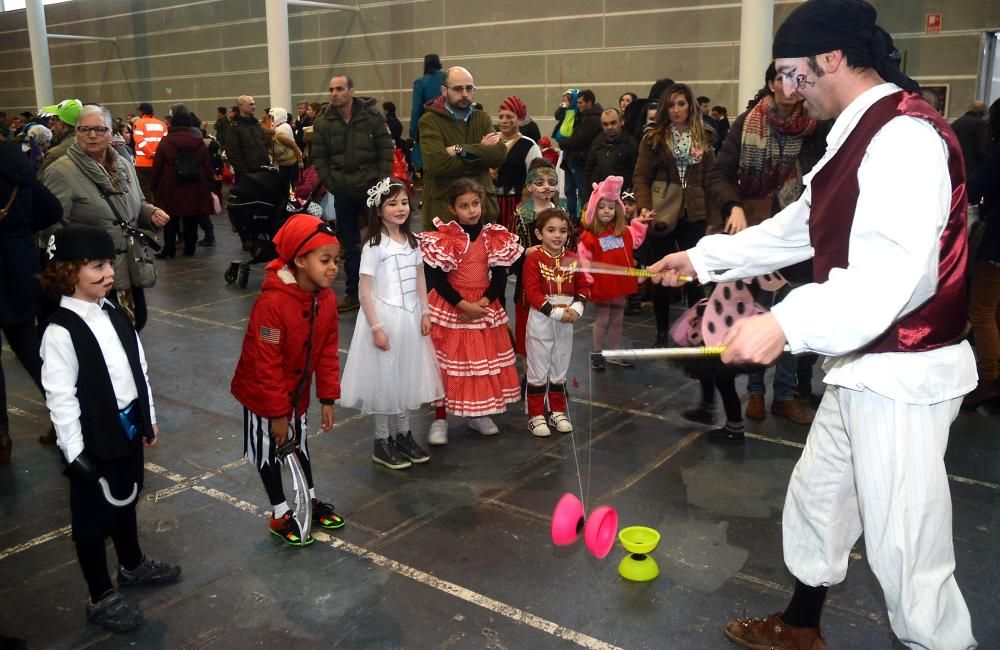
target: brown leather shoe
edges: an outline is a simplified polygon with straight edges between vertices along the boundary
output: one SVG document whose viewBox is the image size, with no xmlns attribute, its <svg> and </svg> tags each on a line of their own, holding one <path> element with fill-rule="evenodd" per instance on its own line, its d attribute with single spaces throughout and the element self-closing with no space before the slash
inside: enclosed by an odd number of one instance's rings
<svg viewBox="0 0 1000 650">
<path fill-rule="evenodd" d="M 776 613 L 764 619 L 741 617 L 730 621 L 725 630 L 726 636 L 738 645 L 755 650 L 826 650 L 827 644 L 819 628 L 794 627 L 785 624 L 780 617 L 780 613 Z"/>
<path fill-rule="evenodd" d="M 54 427 L 50 427 L 49 431 L 45 434 L 39 436 L 38 439 L 39 443 L 45 445 L 56 445 L 56 435 Z"/>
<path fill-rule="evenodd" d="M 776 415 L 783 416 L 796 423 L 806 425 L 811 424 L 815 416 L 815 412 L 796 400 L 776 400 L 772 402 L 771 412 Z"/>
<path fill-rule="evenodd" d="M 749 397 L 746 408 L 745 415 L 748 419 L 759 420 L 763 420 L 765 417 L 765 409 L 764 396 L 759 394 L 750 394 Z"/>
</svg>

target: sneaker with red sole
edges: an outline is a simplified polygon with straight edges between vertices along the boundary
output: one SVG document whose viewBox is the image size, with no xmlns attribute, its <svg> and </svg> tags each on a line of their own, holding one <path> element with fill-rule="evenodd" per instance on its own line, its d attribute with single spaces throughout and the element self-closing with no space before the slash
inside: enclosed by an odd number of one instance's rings
<svg viewBox="0 0 1000 650">
<path fill-rule="evenodd" d="M 269 523 L 270 532 L 274 535 L 282 539 L 285 543 L 296 547 L 300 547 L 311 544 L 314 540 L 311 534 L 307 539 L 303 541 L 300 528 L 298 524 L 293 517 L 291 511 L 285 513 L 282 517 L 276 519 L 272 516 Z"/>
</svg>

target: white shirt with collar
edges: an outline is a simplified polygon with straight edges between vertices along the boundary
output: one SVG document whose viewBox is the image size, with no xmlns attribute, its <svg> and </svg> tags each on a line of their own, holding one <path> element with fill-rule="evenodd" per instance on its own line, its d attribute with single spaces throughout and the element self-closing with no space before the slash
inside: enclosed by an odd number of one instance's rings
<svg viewBox="0 0 1000 650">
<path fill-rule="evenodd" d="M 848 269 L 832 269 L 828 281 L 799 287 L 772 309 L 793 353 L 814 352 L 827 356 L 825 383 L 855 390 L 867 389 L 892 399 L 918 404 L 931 404 L 962 396 L 974 388 L 977 380 L 974 356 L 967 341 L 925 352 L 856 353 L 890 326 L 926 302 L 937 289 L 940 239 L 949 217 L 951 189 L 946 145 L 930 123 L 916 117 L 896 116 L 871 139 L 857 173 L 860 192 L 849 240 Z M 838 151 L 866 111 L 877 101 L 901 89 L 887 82 L 863 92 L 842 111 L 830 131 L 824 156 L 804 179 L 806 186 L 801 198 L 770 219 L 737 234 L 705 237 L 688 254 L 698 276 L 713 282 L 753 277 L 813 257 L 808 228 L 811 199 L 811 180 Z"/>
<path fill-rule="evenodd" d="M 68 462 L 72 463 L 84 448 L 81 420 L 81 409 L 76 393 L 76 386 L 79 373 L 79 363 L 69 332 L 59 325 L 51 324 L 45 329 L 40 351 L 43 362 L 41 376 L 46 395 L 46 401 L 57 436 L 57 443 Z M 95 303 L 64 296 L 60 299 L 60 306 L 68 309 L 83 319 L 97 340 L 106 364 L 116 396 L 118 409 L 123 409 L 138 397 L 137 389 L 126 354 L 108 314 L 102 308 L 106 304 L 113 309 L 118 308 L 105 299 Z M 141 367 L 148 395 L 152 422 L 157 423 L 143 347 L 136 334 Z"/>
</svg>

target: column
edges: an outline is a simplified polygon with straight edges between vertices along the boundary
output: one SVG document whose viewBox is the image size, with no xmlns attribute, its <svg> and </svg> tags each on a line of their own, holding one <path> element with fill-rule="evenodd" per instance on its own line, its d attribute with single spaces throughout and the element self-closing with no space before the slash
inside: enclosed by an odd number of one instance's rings
<svg viewBox="0 0 1000 650">
<path fill-rule="evenodd" d="M 294 115 L 294 107 L 291 103 L 288 16 L 286 0 L 266 0 L 266 18 L 269 84 L 269 107 L 282 107 Z"/>
<path fill-rule="evenodd" d="M 42 0 L 26 0 L 26 9 L 32 66 L 37 108 L 55 103 L 48 46 L 47 28 Z"/>
<path fill-rule="evenodd" d="M 771 51 L 773 36 L 773 22 L 774 0 L 742 0 L 740 50 L 739 80 L 737 102 L 737 110 L 732 114 L 738 114 L 746 104 L 764 84 L 764 73 L 772 60 Z"/>
</svg>

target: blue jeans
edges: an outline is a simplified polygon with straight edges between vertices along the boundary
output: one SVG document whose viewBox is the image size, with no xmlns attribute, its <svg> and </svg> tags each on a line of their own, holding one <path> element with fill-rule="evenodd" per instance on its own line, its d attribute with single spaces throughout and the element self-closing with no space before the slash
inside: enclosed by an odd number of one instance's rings
<svg viewBox="0 0 1000 650">
<path fill-rule="evenodd" d="M 566 203 L 568 213 L 574 224 L 579 223 L 580 217 L 580 209 L 586 206 L 581 206 L 580 202 L 581 186 L 584 174 L 584 168 L 573 166 L 567 162 L 564 172 Z"/>
<path fill-rule="evenodd" d="M 336 216 L 337 234 L 344 256 L 345 278 L 345 295 L 357 298 L 358 294 L 361 250 L 359 216 L 363 211 L 364 205 L 362 201 L 345 197 L 340 194 L 334 194 L 334 201 Z"/>
<path fill-rule="evenodd" d="M 775 401 L 785 401 L 794 399 L 794 392 L 797 386 L 797 360 L 791 353 L 783 352 L 776 363 L 773 384 Z M 763 291 L 757 294 L 757 302 L 763 306 L 769 308 L 778 303 L 789 293 L 792 287 L 790 285 L 786 285 L 774 293 Z M 764 369 L 748 374 L 747 390 L 751 394 L 765 395 L 766 391 L 764 379 Z"/>
</svg>

